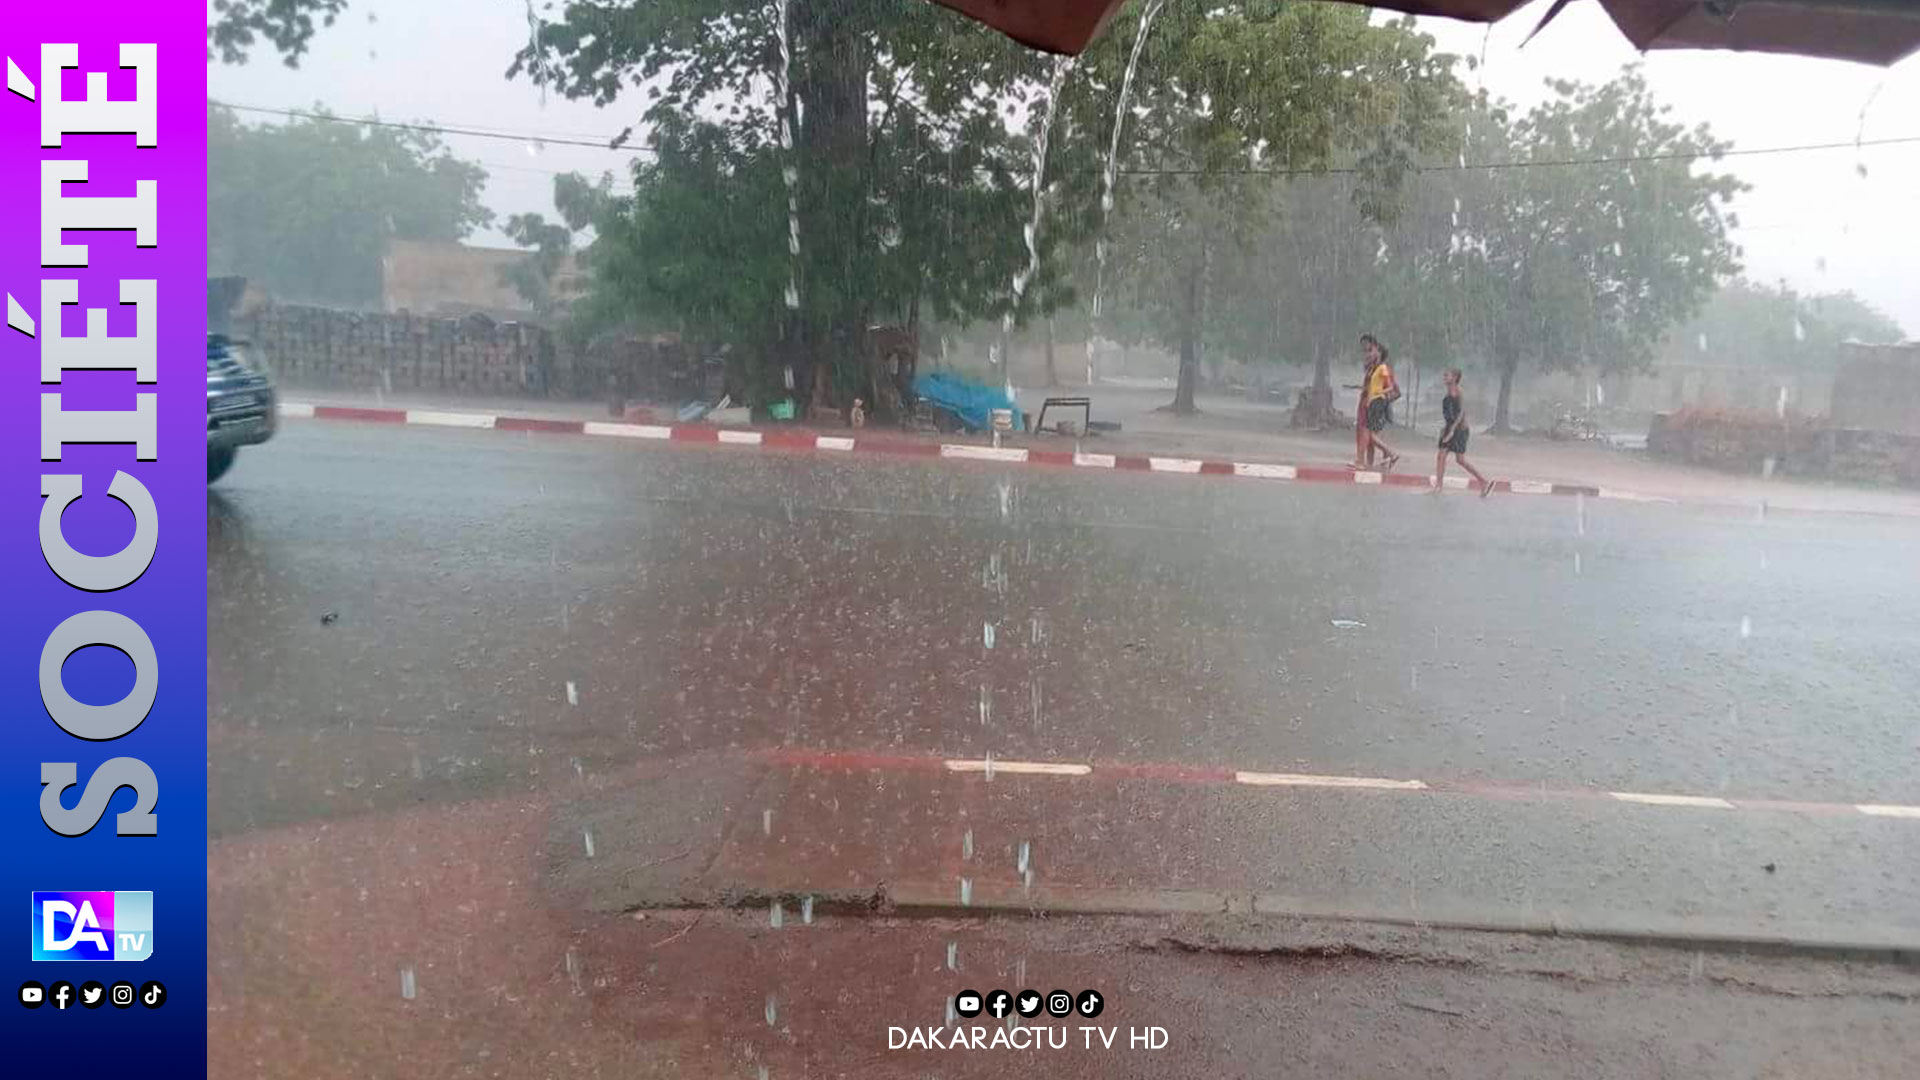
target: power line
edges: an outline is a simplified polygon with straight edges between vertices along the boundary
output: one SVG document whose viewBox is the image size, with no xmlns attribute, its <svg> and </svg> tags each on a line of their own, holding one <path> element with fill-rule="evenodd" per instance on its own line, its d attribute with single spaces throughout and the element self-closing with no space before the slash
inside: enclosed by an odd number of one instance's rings
<svg viewBox="0 0 1920 1080">
<path fill-rule="evenodd" d="M 1557 159 L 1535 159 L 1501 162 L 1477 162 L 1412 166 L 1410 172 L 1421 173 L 1556 167 L 1574 167 L 1720 159 L 1724 157 L 1760 156 L 1920 143 L 1920 135 L 1753 148 L 1732 148 L 1716 152 L 1678 151 L 1642 155 Z M 1363 170 L 1351 167 L 1288 169 L 1231 168 L 1227 169 L 1165 168 L 1118 169 L 1122 175 L 1152 176 L 1252 175 L 1265 176 L 1357 175 Z"/>
<path fill-rule="evenodd" d="M 1748 148 L 1731 148 L 1715 152 L 1679 151 L 1640 155 L 1446 164 L 1414 166 L 1412 172 L 1449 172 L 1556 167 L 1585 167 L 1764 156 L 1899 145 L 1920 144 L 1920 135 Z M 623 153 L 654 154 L 653 148 L 635 145 L 612 146 L 612 138 L 595 140 L 588 137 L 539 135 L 428 123 L 408 123 L 369 117 L 349 117 L 303 110 L 240 105 L 209 100 L 213 104 L 236 111 L 329 122 L 550 145 L 578 146 Z M 1362 170 L 1352 167 L 1285 169 L 1238 168 L 1218 169 L 1186 168 L 1121 168 L 1117 173 L 1130 176 L 1180 176 L 1239 175 L 1280 177 L 1359 174 Z"/>
<path fill-rule="evenodd" d="M 251 113 L 346 124 L 423 132 L 444 135 L 455 135 L 527 143 L 586 147 L 617 152 L 652 154 L 652 148 L 638 145 L 612 146 L 612 138 L 595 140 L 589 137 L 531 134 L 429 123 L 412 123 L 384 120 L 373 117 L 349 117 L 303 110 L 231 104 L 211 99 L 208 103 L 239 112 Z"/>
</svg>

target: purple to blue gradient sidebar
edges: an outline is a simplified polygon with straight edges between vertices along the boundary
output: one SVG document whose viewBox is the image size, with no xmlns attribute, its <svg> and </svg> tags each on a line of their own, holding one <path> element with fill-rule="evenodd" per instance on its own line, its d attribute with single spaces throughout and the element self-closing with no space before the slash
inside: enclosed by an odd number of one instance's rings
<svg viewBox="0 0 1920 1080">
<path fill-rule="evenodd" d="M 167 1077 L 204 1075 L 207 1063 L 205 428 L 206 116 L 205 0 L 77 0 L 67 4 L 22 0 L 0 17 L 0 52 L 35 86 L 36 100 L 0 91 L 0 285 L 39 326 L 38 337 L 0 328 L 0 665 L 6 705 L 0 740 L 0 912 L 0 988 L 8 1076 L 90 1073 Z M 53 721 L 41 699 L 38 672 L 43 644 L 64 619 L 92 609 L 120 613 L 143 628 L 157 655 L 157 698 L 143 722 L 120 738 L 98 743 L 75 737 Z M 158 381 L 138 386 L 133 370 L 67 371 L 58 385 L 41 385 L 40 344 L 46 338 L 40 283 L 53 278 L 79 281 L 79 304 L 61 320 L 67 337 L 87 332 L 81 309 L 107 309 L 110 335 L 134 334 L 133 309 L 118 302 L 121 279 L 157 280 Z M 64 890 L 152 892 L 152 955 L 142 962 L 34 962 L 32 893 Z M 41 553 L 38 532 L 43 474 L 78 474 L 84 491 L 62 517 L 67 541 L 81 554 L 108 556 L 128 545 L 134 514 L 105 493 L 118 470 L 143 482 L 157 507 L 158 545 L 152 564 L 135 582 L 115 591 L 87 593 L 61 580 Z M 135 72 L 119 67 L 122 43 L 157 45 L 157 147 L 139 148 L 132 133 L 68 133 L 58 148 L 41 146 L 41 109 L 56 71 L 43 69 L 43 43 L 77 45 L 79 67 L 65 71 L 61 97 L 72 102 L 89 96 L 88 79 L 104 73 L 109 100 L 135 98 Z M 63 240 L 89 249 L 85 268 L 41 267 L 42 162 L 85 160 L 87 183 L 66 185 L 66 197 L 131 197 L 142 179 L 157 183 L 157 247 L 138 248 L 132 231 L 68 231 Z M 82 835 L 63 837 L 42 821 L 41 763 L 73 763 L 80 779 L 63 800 L 72 808 L 100 763 L 119 756 L 143 761 L 158 779 L 157 836 L 116 836 L 116 817 L 136 801 L 133 789 L 118 790 L 98 824 Z M 42 392 L 61 394 L 63 410 L 133 410 L 139 392 L 157 394 L 157 461 L 138 461 L 133 444 L 68 445 L 57 463 L 40 460 Z M 29 979 L 44 985 L 160 981 L 168 994 L 159 1008 L 43 1004 L 28 1010 L 15 989 Z M 76 653 L 64 666 L 67 691 L 84 704 L 110 704 L 133 688 L 134 665 L 119 653 L 96 646 Z"/>
</svg>

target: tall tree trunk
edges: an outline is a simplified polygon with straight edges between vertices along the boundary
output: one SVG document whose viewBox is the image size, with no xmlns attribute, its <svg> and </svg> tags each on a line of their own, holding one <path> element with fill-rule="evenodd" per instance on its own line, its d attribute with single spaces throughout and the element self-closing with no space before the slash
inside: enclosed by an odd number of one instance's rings
<svg viewBox="0 0 1920 1080">
<path fill-rule="evenodd" d="M 1208 281 L 1211 269 L 1211 245 L 1203 235 L 1200 264 L 1190 275 L 1186 284 L 1181 332 L 1179 365 L 1175 399 L 1170 410 L 1178 415 L 1191 415 L 1198 412 L 1195 399 L 1202 357 L 1201 340 L 1204 323 Z"/>
<path fill-rule="evenodd" d="M 1500 379 L 1494 418 L 1490 431 L 1502 434 L 1510 433 L 1510 401 L 1513 378 L 1517 367 L 1517 357 L 1509 357 L 1499 360 L 1499 369 Z"/>
<path fill-rule="evenodd" d="M 1045 361 L 1045 366 L 1048 388 L 1060 386 L 1055 365 L 1055 326 L 1054 319 L 1050 314 L 1046 320 Z"/>
<path fill-rule="evenodd" d="M 805 324 L 799 342 L 812 366 L 833 371 L 828 383 L 835 407 L 845 407 L 863 384 L 866 349 L 865 332 L 872 303 L 868 200 L 870 166 L 868 84 L 873 49 L 867 37 L 848 21 L 836 18 L 832 5 L 793 5 L 796 52 L 792 83 L 794 96 L 805 103 L 804 120 L 795 131 L 801 186 L 802 303 Z"/>
<path fill-rule="evenodd" d="M 1176 395 L 1170 409 L 1177 415 L 1192 415 L 1198 411 L 1195 402 L 1195 393 L 1200 364 L 1199 338 L 1203 315 L 1202 280 L 1203 273 L 1197 272 L 1190 277 L 1186 291 L 1185 316 L 1182 321 Z"/>
</svg>

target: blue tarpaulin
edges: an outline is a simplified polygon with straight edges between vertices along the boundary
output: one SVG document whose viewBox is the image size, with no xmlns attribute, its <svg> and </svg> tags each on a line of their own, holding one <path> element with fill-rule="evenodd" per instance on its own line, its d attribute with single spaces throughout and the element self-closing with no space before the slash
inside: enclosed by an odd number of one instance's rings
<svg viewBox="0 0 1920 1080">
<path fill-rule="evenodd" d="M 1006 387 L 992 387 L 943 372 L 925 372 L 914 377 L 913 388 L 916 394 L 930 403 L 948 410 L 971 430 L 987 430 L 991 428 L 991 411 L 995 409 L 1011 409 L 1014 430 L 1023 430 L 1023 418 L 1014 398 Z"/>
</svg>

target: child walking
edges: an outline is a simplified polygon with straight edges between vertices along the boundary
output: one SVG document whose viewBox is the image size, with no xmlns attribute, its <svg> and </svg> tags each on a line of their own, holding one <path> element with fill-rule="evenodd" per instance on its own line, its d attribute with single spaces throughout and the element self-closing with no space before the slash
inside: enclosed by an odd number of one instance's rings
<svg viewBox="0 0 1920 1080">
<path fill-rule="evenodd" d="M 1492 493 L 1494 484 L 1472 466 L 1465 457 L 1469 436 L 1469 429 L 1465 419 L 1461 387 L 1462 373 L 1458 368 L 1445 370 L 1443 376 L 1446 392 L 1442 402 L 1443 416 L 1443 429 L 1439 438 L 1433 489 L 1436 494 L 1442 490 L 1449 452 L 1453 454 L 1461 467 L 1480 483 L 1480 494 L 1483 499 Z"/>
</svg>

